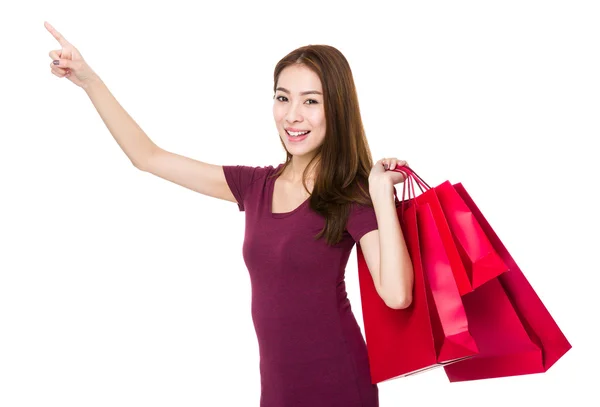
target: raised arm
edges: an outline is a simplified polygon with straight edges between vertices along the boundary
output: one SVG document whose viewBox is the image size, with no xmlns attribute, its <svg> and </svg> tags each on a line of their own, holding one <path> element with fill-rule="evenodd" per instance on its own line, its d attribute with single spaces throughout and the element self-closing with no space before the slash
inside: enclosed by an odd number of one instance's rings
<svg viewBox="0 0 600 407">
<path fill-rule="evenodd" d="M 116 141 L 136 168 L 155 175 L 169 181 L 208 196 L 235 202 L 237 202 L 226 182 L 222 166 L 207 163 L 167 151 L 157 146 L 145 133 L 118 102 L 100 78 L 96 77 L 83 87 L 105 124 Z"/>
<path fill-rule="evenodd" d="M 153 174 L 177 184 L 206 195 L 234 202 L 237 202 L 226 181 L 222 166 L 210 164 L 172 153 L 158 147 L 129 115 L 115 98 L 101 79 L 89 66 L 83 58 L 80 52 L 71 44 L 53 27 L 47 22 L 43 22 L 46 28 L 60 44 L 62 48 L 57 50 L 52 50 L 49 54 L 53 61 L 50 65 L 52 74 L 61 78 L 66 78 L 71 82 L 84 89 L 112 135 L 118 144 L 136 168 Z"/>
</svg>

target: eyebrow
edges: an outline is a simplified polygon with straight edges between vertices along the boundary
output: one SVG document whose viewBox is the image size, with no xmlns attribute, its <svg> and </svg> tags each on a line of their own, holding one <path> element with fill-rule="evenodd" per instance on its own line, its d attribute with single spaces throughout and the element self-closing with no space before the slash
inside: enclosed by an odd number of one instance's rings
<svg viewBox="0 0 600 407">
<path fill-rule="evenodd" d="M 322 94 L 322 93 L 318 91 L 314 90 L 308 90 L 310 91 L 301 92 L 300 95 L 315 94 L 323 95 Z M 282 87 L 278 87 L 275 89 L 289 94 L 290 92 L 290 91 Z"/>
</svg>

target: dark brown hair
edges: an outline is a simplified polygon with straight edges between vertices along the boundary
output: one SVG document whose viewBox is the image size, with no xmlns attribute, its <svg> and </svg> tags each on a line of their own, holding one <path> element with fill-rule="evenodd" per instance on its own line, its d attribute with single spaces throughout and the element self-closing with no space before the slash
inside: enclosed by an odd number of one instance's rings
<svg viewBox="0 0 600 407">
<path fill-rule="evenodd" d="M 373 162 L 361 118 L 357 94 L 351 70 L 348 62 L 342 53 L 334 47 L 326 45 L 307 45 L 292 51 L 278 62 L 274 71 L 274 91 L 275 93 L 279 76 L 285 67 L 297 64 L 303 65 L 315 72 L 320 79 L 323 88 L 324 108 L 326 123 L 326 133 L 324 139 L 315 156 L 308 165 L 303 174 L 303 184 L 308 193 L 306 175 L 314 160 L 317 168 L 314 186 L 310 199 L 310 207 L 326 219 L 325 227 L 315 238 L 325 237 L 327 244 L 332 245 L 340 241 L 344 232 L 352 203 L 372 206 L 368 188 L 368 178 Z M 292 156 L 286 149 L 286 162 L 274 176 L 279 176 L 291 162 Z"/>
</svg>

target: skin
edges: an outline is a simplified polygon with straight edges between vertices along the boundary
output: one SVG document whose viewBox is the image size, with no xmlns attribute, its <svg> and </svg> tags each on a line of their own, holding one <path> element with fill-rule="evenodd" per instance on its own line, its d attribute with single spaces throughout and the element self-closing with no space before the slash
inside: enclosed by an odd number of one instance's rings
<svg viewBox="0 0 600 407">
<path fill-rule="evenodd" d="M 51 73 L 60 78 L 65 78 L 86 91 L 117 142 L 137 168 L 203 194 L 233 202 L 237 202 L 225 180 L 222 167 L 175 154 L 160 148 L 153 143 L 116 100 L 101 80 L 85 61 L 80 52 L 46 21 L 45 27 L 61 45 L 61 49 L 50 51 L 49 55 L 52 60 L 57 60 L 58 64 L 50 63 Z M 303 66 L 289 66 L 282 71 L 277 86 L 285 88 L 288 92 L 277 90 L 274 98 L 273 115 L 278 132 L 289 152 L 293 155 L 291 164 L 275 183 L 273 212 L 284 212 L 292 210 L 309 197 L 302 184 L 303 172 L 325 137 L 325 118 L 322 94 L 300 95 L 306 91 L 322 91 L 320 80 L 315 73 Z M 379 228 L 364 235 L 359 242 L 378 293 L 389 308 L 404 309 L 412 303 L 413 270 L 396 211 L 393 192 L 394 185 L 405 181 L 405 174 L 393 170 L 408 164 L 394 157 L 380 159 L 373 165 L 369 177 L 369 192 L 372 199 Z M 286 126 L 312 131 L 306 140 L 296 143 L 290 142 L 285 131 Z M 314 176 L 314 168 L 309 171 L 308 188 L 312 191 L 311 180 Z"/>
<path fill-rule="evenodd" d="M 273 211 L 278 212 L 289 212 L 298 206 L 309 196 L 302 185 L 302 175 L 310 160 L 315 156 L 317 149 L 325 140 L 326 122 L 322 92 L 322 85 L 317 74 L 303 65 L 293 65 L 287 67 L 280 73 L 274 97 L 273 116 L 279 135 L 292 157 L 290 165 L 275 182 L 273 202 Z M 379 295 L 390 308 L 400 309 L 408 307 L 412 300 L 413 270 L 395 208 L 393 186 L 404 181 L 406 177 L 404 173 L 395 171 L 396 168 L 407 165 L 406 161 L 394 157 L 380 159 L 373 165 L 369 177 L 369 189 L 380 229 L 365 234 L 359 242 Z M 285 130 L 288 127 L 310 131 L 309 137 L 300 142 L 291 142 Z M 307 181 L 309 191 L 311 188 L 311 179 L 315 177 L 313 168 Z M 301 94 L 316 90 L 319 94 Z"/>
<path fill-rule="evenodd" d="M 84 60 L 79 51 L 71 44 L 48 22 L 43 22 L 46 28 L 60 44 L 62 48 L 58 50 L 53 50 L 48 54 L 52 60 L 60 60 L 60 66 L 50 63 L 51 73 L 60 78 L 66 78 L 76 85 L 80 87 L 84 88 L 98 78 L 95 73 Z"/>
</svg>

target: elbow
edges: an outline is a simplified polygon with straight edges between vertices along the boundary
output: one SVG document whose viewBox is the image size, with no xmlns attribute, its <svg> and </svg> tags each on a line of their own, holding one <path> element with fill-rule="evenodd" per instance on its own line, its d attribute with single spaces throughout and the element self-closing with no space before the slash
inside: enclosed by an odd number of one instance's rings
<svg viewBox="0 0 600 407">
<path fill-rule="evenodd" d="M 144 153 L 138 154 L 137 157 L 130 157 L 130 160 L 134 167 L 144 172 L 151 172 L 152 161 L 156 155 L 159 149 L 156 145 L 152 143 L 151 146 L 146 149 Z"/>
<path fill-rule="evenodd" d="M 406 294 L 396 298 L 392 301 L 387 301 L 386 304 L 389 308 L 399 310 L 408 308 L 412 303 L 412 295 L 410 294 Z"/>
<path fill-rule="evenodd" d="M 142 167 L 141 165 L 136 162 L 132 160 L 131 161 L 131 162 L 134 168 L 135 168 L 141 171 L 145 172 L 145 171 Z"/>
<path fill-rule="evenodd" d="M 394 291 L 394 294 L 388 295 L 388 299 L 385 304 L 390 308 L 399 310 L 409 308 L 413 301 L 413 282 L 411 278 L 409 282 L 406 283 Z"/>
<path fill-rule="evenodd" d="M 409 308 L 413 301 L 414 275 L 414 272 L 411 264 L 409 267 L 404 270 L 403 275 L 402 281 L 399 287 L 394 290 L 392 294 L 388 295 L 388 301 L 386 301 L 387 307 L 398 310 Z"/>
<path fill-rule="evenodd" d="M 130 159 L 131 162 L 134 167 L 139 170 L 143 172 L 148 172 L 148 159 L 146 158 L 144 159 L 140 159 L 134 160 L 136 159 Z"/>
</svg>

